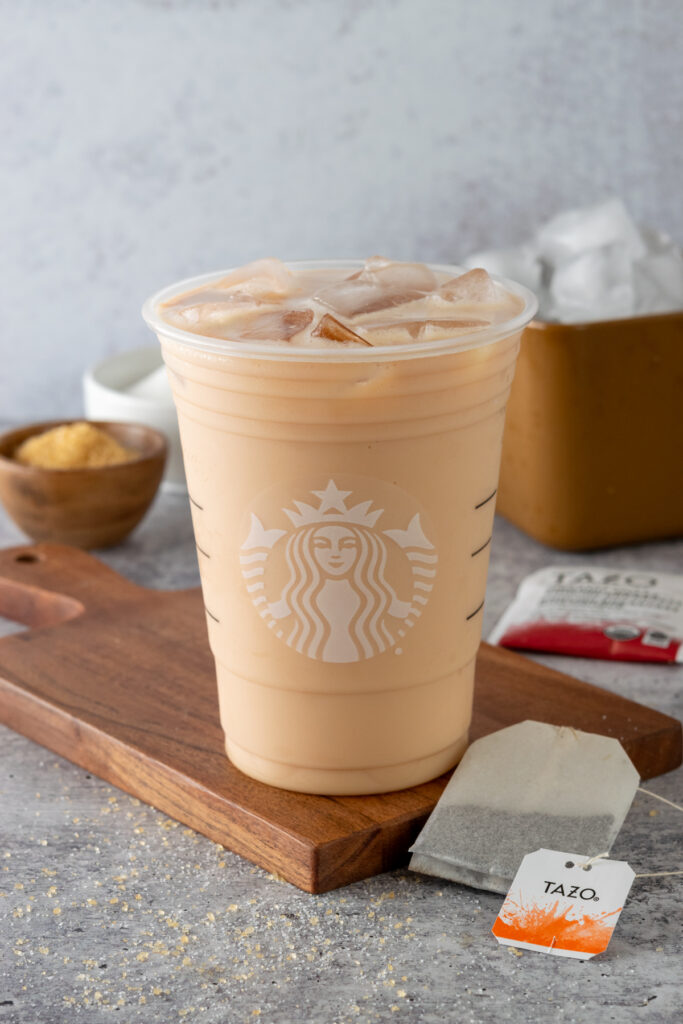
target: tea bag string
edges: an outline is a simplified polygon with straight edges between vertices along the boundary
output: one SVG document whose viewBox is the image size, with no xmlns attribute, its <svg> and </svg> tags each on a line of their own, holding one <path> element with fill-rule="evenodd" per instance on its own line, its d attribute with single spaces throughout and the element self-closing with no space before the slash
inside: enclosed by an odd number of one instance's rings
<svg viewBox="0 0 683 1024">
<path fill-rule="evenodd" d="M 601 859 L 609 856 L 609 851 L 605 851 L 596 855 L 585 861 L 578 866 L 584 870 L 588 870 L 592 865 L 592 864 Z"/>
<path fill-rule="evenodd" d="M 643 785 L 638 785 L 638 791 L 645 794 L 649 797 L 654 797 L 655 800 L 660 800 L 662 804 L 667 804 L 675 810 L 683 812 L 683 807 L 679 804 L 675 804 L 673 800 L 669 800 L 665 797 L 660 797 L 658 793 L 654 793 L 650 790 L 644 790 Z M 671 874 L 683 874 L 683 871 L 648 871 L 648 874 L 636 874 L 636 879 L 662 879 Z"/>
<path fill-rule="evenodd" d="M 657 799 L 679 811 L 683 812 L 683 806 L 675 803 L 660 795 L 641 786 L 637 790 Z"/>
<path fill-rule="evenodd" d="M 639 791 L 647 795 L 659 800 L 678 811 L 683 813 L 683 806 L 679 805 L 656 793 L 639 786 Z M 679 875 L 683 875 L 683 870 L 678 870 L 674 871 L 667 871 L 650 873 L 638 874 L 634 877 L 639 878 L 659 877 Z"/>
<path fill-rule="evenodd" d="M 656 793 L 639 786 L 639 791 L 659 800 L 666 804 L 683 813 L 683 806 L 679 805 Z M 673 871 L 664 871 L 660 872 L 636 874 L 634 878 L 645 878 L 683 875 L 683 870 L 677 870 Z M 587 870 L 597 861 L 609 856 L 609 851 L 604 851 L 592 857 L 579 865 L 583 870 Z"/>
</svg>

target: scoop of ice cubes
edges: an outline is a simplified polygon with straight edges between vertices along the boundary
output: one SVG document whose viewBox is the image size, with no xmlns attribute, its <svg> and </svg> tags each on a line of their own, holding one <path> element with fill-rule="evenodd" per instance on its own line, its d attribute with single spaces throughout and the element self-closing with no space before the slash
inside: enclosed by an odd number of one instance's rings
<svg viewBox="0 0 683 1024">
<path fill-rule="evenodd" d="M 553 266 L 560 265 L 590 251 L 615 245 L 623 252 L 635 259 L 643 255 L 646 250 L 638 228 L 629 215 L 622 201 L 615 197 L 604 202 L 591 206 L 560 213 L 538 229 L 536 236 L 536 242 L 540 257 Z"/>
<path fill-rule="evenodd" d="M 611 198 L 598 204 L 561 213 L 540 227 L 532 238 L 515 248 L 478 252 L 463 261 L 466 267 L 483 267 L 490 273 L 514 279 L 535 291 L 539 298 L 539 317 L 545 320 L 571 323 L 593 321 L 683 309 L 683 252 L 667 235 L 650 228 L 639 228 L 620 199 Z"/>
</svg>

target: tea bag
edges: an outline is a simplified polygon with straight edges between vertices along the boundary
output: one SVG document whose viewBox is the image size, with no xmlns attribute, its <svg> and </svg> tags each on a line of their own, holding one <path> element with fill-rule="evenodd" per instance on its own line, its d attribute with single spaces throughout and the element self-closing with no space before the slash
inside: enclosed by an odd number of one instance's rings
<svg viewBox="0 0 683 1024">
<path fill-rule="evenodd" d="M 608 737 L 527 720 L 475 741 L 468 749 L 411 850 L 410 869 L 494 892 L 507 893 L 523 857 L 540 848 L 563 851 L 576 850 L 590 857 L 609 850 L 622 825 L 639 784 L 639 775 L 619 742 Z"/>
</svg>

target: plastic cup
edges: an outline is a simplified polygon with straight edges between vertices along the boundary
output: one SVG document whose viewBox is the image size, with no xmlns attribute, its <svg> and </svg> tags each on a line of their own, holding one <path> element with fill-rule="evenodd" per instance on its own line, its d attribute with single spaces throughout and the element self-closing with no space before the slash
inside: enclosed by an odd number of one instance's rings
<svg viewBox="0 0 683 1024">
<path fill-rule="evenodd" d="M 466 748 L 471 717 L 475 658 L 479 644 L 505 412 L 522 330 L 537 308 L 533 294 L 510 281 L 499 282 L 523 300 L 524 309 L 509 321 L 448 340 L 384 347 L 342 346 L 318 351 L 275 343 L 227 342 L 185 332 L 166 323 L 158 313 L 161 302 L 225 275 L 226 271 L 182 281 L 152 296 L 142 314 L 160 340 L 177 409 L 211 648 L 215 658 L 221 720 L 230 761 L 249 776 L 281 788 L 320 794 L 359 794 L 392 791 L 424 782 L 455 766 Z M 360 262 L 298 263 L 300 268 L 359 267 Z M 453 276 L 459 268 L 432 266 Z"/>
</svg>

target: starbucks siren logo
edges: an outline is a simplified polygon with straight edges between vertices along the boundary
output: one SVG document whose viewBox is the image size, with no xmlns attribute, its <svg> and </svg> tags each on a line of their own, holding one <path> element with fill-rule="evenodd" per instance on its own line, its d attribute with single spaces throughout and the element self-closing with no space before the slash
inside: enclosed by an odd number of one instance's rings
<svg viewBox="0 0 683 1024">
<path fill-rule="evenodd" d="M 268 528 L 252 511 L 249 532 L 241 548 L 240 563 L 249 596 L 268 627 L 290 647 L 309 658 L 334 663 L 353 662 L 373 657 L 394 646 L 419 619 L 432 589 L 438 560 L 434 547 L 423 531 L 419 513 L 415 513 L 404 528 L 379 529 L 377 525 L 385 509 L 372 509 L 372 500 L 346 505 L 353 491 L 340 490 L 331 479 L 324 490 L 310 491 L 319 501 L 317 505 L 294 500 L 295 509 L 281 508 L 293 526 L 289 529 Z M 284 563 L 280 583 L 269 588 L 269 562 L 277 558 Z M 402 574 L 403 596 L 392 585 Z M 409 566 L 408 577 L 396 560 L 401 560 Z"/>
</svg>

